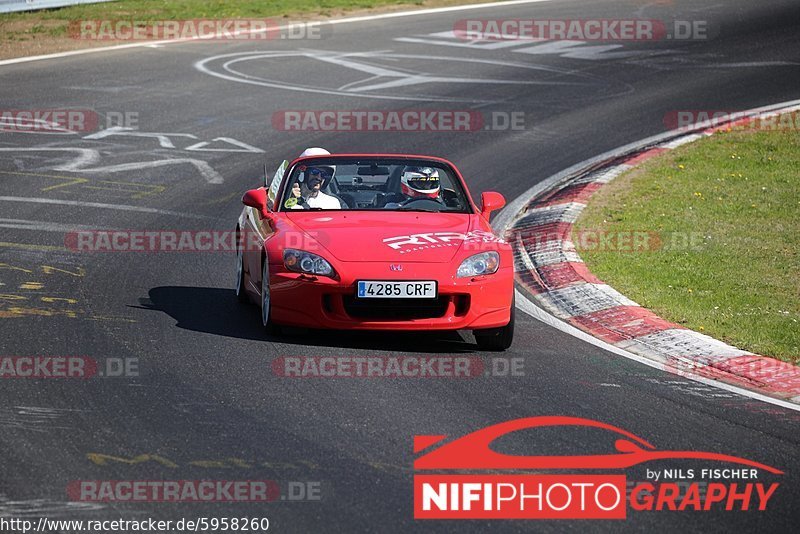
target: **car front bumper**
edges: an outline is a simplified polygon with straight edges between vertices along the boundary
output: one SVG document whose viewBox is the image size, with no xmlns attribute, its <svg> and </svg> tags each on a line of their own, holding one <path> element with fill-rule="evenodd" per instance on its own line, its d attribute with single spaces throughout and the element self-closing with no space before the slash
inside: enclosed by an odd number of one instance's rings
<svg viewBox="0 0 800 534">
<path fill-rule="evenodd" d="M 377 330 L 448 330 L 493 328 L 505 326 L 509 322 L 513 290 L 513 267 L 502 268 L 492 275 L 468 278 L 455 278 L 451 264 L 420 264 L 406 265 L 403 272 L 391 272 L 387 266 L 365 263 L 352 263 L 347 275 L 338 274 L 340 278 L 314 277 L 286 271 L 283 265 L 270 264 L 271 308 L 272 319 L 279 324 L 311 328 Z M 438 296 L 436 300 L 428 299 L 356 299 L 357 280 L 395 280 L 399 281 L 420 280 L 436 280 L 438 284 Z"/>
</svg>

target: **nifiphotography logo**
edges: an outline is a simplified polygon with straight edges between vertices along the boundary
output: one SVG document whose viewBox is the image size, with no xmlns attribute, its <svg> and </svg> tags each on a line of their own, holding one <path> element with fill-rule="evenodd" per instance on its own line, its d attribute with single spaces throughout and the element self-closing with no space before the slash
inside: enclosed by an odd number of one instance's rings
<svg viewBox="0 0 800 534">
<path fill-rule="evenodd" d="M 712 452 L 690 451 L 661 451 L 643 439 L 615 426 L 588 419 L 559 416 L 544 416 L 518 419 L 493 425 L 452 440 L 443 435 L 418 435 L 414 437 L 414 453 L 424 453 L 414 461 L 414 518 L 419 519 L 626 519 L 629 506 L 634 511 L 714 511 L 766 510 L 780 483 L 766 481 L 784 473 L 773 467 L 743 458 Z M 596 429 L 607 432 L 613 440 L 616 453 L 606 454 L 519 456 L 500 453 L 493 448 L 493 442 L 516 431 L 551 433 L 560 427 L 564 429 Z M 650 461 L 660 465 L 665 461 L 687 461 L 694 465 L 701 461 L 702 468 L 646 470 L 647 481 L 629 482 L 625 470 Z"/>
</svg>

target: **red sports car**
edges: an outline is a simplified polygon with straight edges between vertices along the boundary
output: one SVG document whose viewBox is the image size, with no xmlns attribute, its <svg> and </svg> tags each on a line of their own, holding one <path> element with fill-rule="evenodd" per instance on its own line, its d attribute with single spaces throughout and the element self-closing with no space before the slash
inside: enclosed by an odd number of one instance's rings
<svg viewBox="0 0 800 534">
<path fill-rule="evenodd" d="M 267 186 L 247 191 L 242 200 L 245 206 L 238 220 L 237 275 L 236 293 L 240 300 L 260 304 L 263 325 L 273 333 L 282 325 L 316 328 L 377 330 L 445 330 L 472 329 L 481 350 L 506 350 L 512 343 L 514 327 L 513 266 L 511 246 L 492 233 L 488 214 L 506 204 L 503 196 L 495 192 L 483 192 L 480 207 L 475 205 L 457 168 L 446 159 L 424 156 L 379 154 L 322 154 L 284 163 Z"/>
</svg>

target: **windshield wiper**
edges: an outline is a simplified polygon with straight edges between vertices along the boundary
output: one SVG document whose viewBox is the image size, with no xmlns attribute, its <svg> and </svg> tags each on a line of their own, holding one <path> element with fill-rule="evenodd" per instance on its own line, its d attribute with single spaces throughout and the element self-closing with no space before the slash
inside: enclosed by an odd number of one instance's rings
<svg viewBox="0 0 800 534">
<path fill-rule="evenodd" d="M 421 212 L 434 213 L 438 213 L 442 210 L 423 209 L 421 208 L 415 208 L 411 209 L 400 209 L 396 211 L 411 212 Z"/>
</svg>

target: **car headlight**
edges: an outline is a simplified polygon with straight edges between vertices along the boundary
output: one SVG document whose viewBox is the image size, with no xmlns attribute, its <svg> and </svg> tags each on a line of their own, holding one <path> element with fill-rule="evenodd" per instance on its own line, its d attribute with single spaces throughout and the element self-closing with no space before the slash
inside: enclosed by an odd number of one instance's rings
<svg viewBox="0 0 800 534">
<path fill-rule="evenodd" d="M 468 277 L 492 274 L 496 272 L 499 266 L 499 253 L 492 251 L 473 255 L 463 261 L 459 267 L 457 273 L 457 277 Z"/>
<path fill-rule="evenodd" d="M 332 276 L 334 271 L 329 262 L 320 256 L 306 251 L 286 248 L 283 253 L 284 265 L 288 270 L 301 273 L 325 276 Z"/>
</svg>

